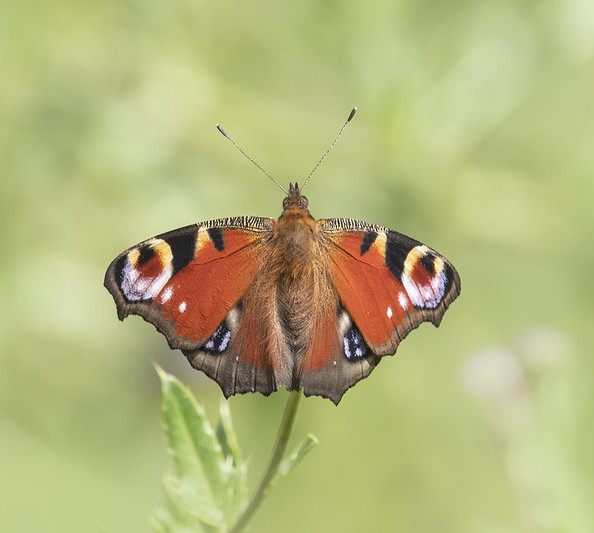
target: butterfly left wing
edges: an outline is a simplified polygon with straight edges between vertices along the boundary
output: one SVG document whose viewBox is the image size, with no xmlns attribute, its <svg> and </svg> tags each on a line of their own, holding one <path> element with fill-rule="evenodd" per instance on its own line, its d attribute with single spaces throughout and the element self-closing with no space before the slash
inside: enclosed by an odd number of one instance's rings
<svg viewBox="0 0 594 533">
<path fill-rule="evenodd" d="M 347 389 L 368 375 L 383 356 L 395 353 L 397 346 L 408 333 L 426 320 L 438 326 L 447 308 L 460 292 L 460 279 L 453 265 L 441 255 L 418 241 L 386 228 L 350 219 L 322 219 L 318 221 L 330 265 L 330 276 L 337 296 L 338 308 L 333 319 L 340 356 L 316 354 L 315 358 L 304 362 L 303 367 L 317 361 L 316 369 L 303 375 L 301 381 L 306 393 L 322 395 L 337 403 Z"/>
<path fill-rule="evenodd" d="M 261 264 L 265 237 L 274 223 L 273 219 L 253 217 L 235 217 L 196 224 L 157 236 L 125 251 L 113 261 L 106 272 L 104 284 L 114 298 L 120 320 L 131 314 L 140 315 L 166 337 L 171 349 L 182 349 L 192 365 L 218 382 L 226 396 L 255 389 L 267 395 L 277 388 L 274 373 L 279 361 L 272 361 L 276 354 L 270 352 L 262 353 L 258 361 L 246 361 L 246 353 L 235 341 L 244 319 L 242 298 L 254 280 Z"/>
</svg>

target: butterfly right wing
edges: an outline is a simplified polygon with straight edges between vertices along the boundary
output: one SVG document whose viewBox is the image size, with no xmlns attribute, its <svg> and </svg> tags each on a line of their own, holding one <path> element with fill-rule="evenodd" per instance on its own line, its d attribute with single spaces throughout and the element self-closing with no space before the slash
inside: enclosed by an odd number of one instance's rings
<svg viewBox="0 0 594 533">
<path fill-rule="evenodd" d="M 453 265 L 444 257 L 420 242 L 387 228 L 351 219 L 320 219 L 318 223 L 324 238 L 324 246 L 329 262 L 329 278 L 335 290 L 335 311 L 326 313 L 326 333 L 333 326 L 332 342 L 317 346 L 300 365 L 306 369 L 300 381 L 306 395 L 314 394 L 327 397 L 337 404 L 346 390 L 370 374 L 383 356 L 393 354 L 404 337 L 423 322 L 429 321 L 438 326 L 447 308 L 460 292 L 460 279 Z"/>
</svg>

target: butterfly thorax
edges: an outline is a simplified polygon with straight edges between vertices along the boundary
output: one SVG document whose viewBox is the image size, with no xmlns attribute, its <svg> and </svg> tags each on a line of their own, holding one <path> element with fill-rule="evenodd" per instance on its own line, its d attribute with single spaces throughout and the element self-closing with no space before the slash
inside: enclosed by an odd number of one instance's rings
<svg viewBox="0 0 594 533">
<path fill-rule="evenodd" d="M 297 185 L 290 184 L 288 196 L 283 200 L 283 212 L 274 225 L 271 232 L 270 247 L 272 260 L 271 269 L 277 279 L 287 278 L 291 281 L 305 277 L 310 277 L 315 257 L 319 252 L 319 228 L 316 222 L 307 209 L 307 198 L 301 195 Z"/>
</svg>

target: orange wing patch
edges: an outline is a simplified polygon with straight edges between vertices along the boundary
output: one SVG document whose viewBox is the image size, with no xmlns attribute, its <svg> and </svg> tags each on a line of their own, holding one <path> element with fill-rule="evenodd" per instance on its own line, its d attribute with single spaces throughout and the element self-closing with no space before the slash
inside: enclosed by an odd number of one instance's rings
<svg viewBox="0 0 594 533">
<path fill-rule="evenodd" d="M 257 247 L 253 246 L 258 237 L 241 230 L 224 230 L 224 249 L 217 249 L 216 243 L 208 239 L 206 230 L 199 230 L 197 237 L 196 258 L 169 280 L 152 304 L 160 306 L 164 317 L 172 319 L 178 334 L 187 339 L 198 342 L 206 341 L 224 319 L 230 309 L 235 305 L 252 281 L 255 276 Z"/>
<path fill-rule="evenodd" d="M 366 342 L 372 347 L 378 347 L 390 341 L 395 328 L 405 320 L 406 310 L 411 307 L 409 298 L 403 285 L 386 267 L 384 257 L 380 252 L 382 243 L 374 244 L 362 257 L 360 252 L 361 246 L 361 234 L 354 233 L 332 237 L 335 246 L 330 254 L 332 265 L 333 280 L 340 298 L 348 312 L 359 328 Z"/>
</svg>

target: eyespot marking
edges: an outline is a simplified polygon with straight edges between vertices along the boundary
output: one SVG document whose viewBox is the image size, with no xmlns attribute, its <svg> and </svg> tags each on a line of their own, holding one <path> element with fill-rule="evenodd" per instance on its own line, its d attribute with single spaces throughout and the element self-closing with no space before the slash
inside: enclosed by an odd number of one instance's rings
<svg viewBox="0 0 594 533">
<path fill-rule="evenodd" d="M 141 266 L 145 264 L 156 255 L 155 249 L 151 246 L 143 246 L 137 251 L 139 252 L 136 261 L 136 266 Z"/>
<path fill-rule="evenodd" d="M 408 254 L 405 261 L 401 280 L 411 301 L 415 307 L 424 308 L 436 308 L 441 302 L 445 294 L 450 281 L 447 276 L 444 260 L 440 257 L 434 254 L 429 248 L 424 245 L 419 245 L 412 249 Z"/>
<path fill-rule="evenodd" d="M 118 264 L 121 269 L 118 275 L 120 289 L 125 298 L 129 301 L 134 301 L 151 300 L 157 297 L 172 275 L 172 269 L 171 264 L 163 265 L 155 254 L 149 261 L 150 262 L 140 266 L 138 260 L 140 254 L 136 249 L 128 254 L 128 258 Z M 158 264 L 152 265 L 153 261 L 159 261 Z"/>
<path fill-rule="evenodd" d="M 366 344 L 359 330 L 352 324 L 346 333 L 343 340 L 344 354 L 348 361 L 352 362 L 359 361 L 365 357 L 368 349 Z"/>
<path fill-rule="evenodd" d="M 211 355 L 221 355 L 227 348 L 231 338 L 231 333 L 224 320 L 202 347 L 203 351 Z M 236 361 L 239 361 L 239 355 L 236 356 Z"/>
</svg>

